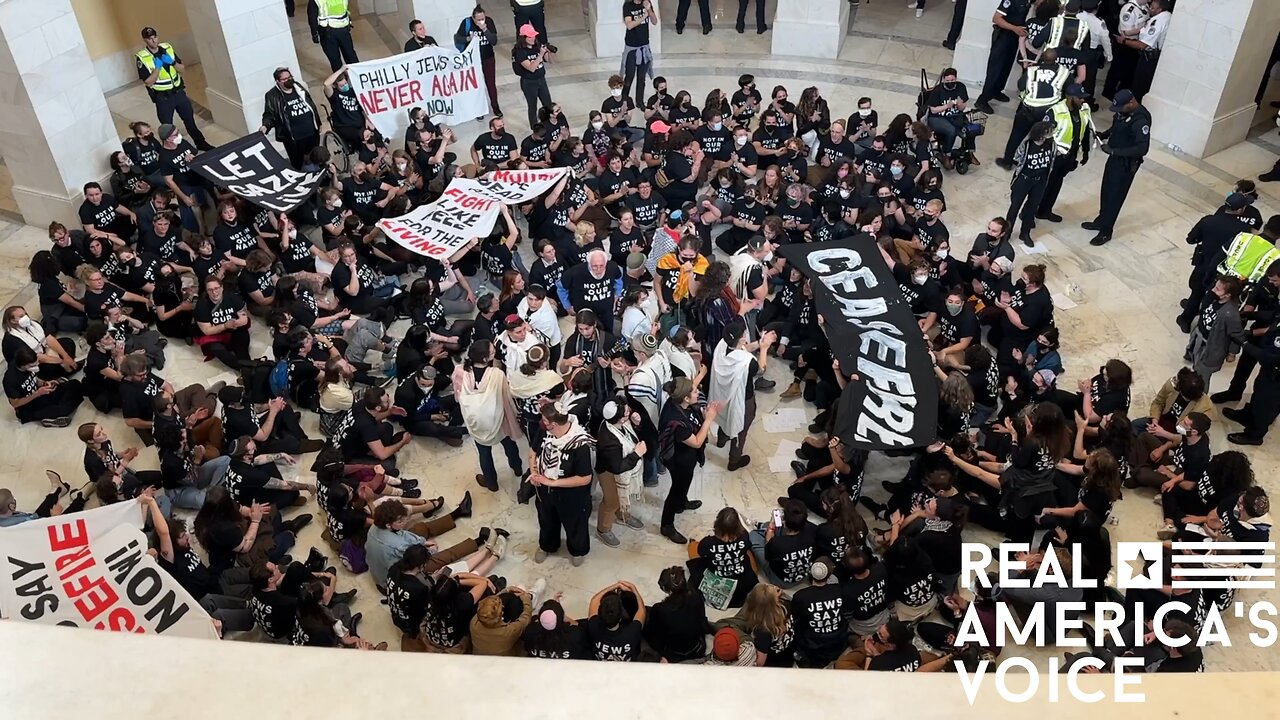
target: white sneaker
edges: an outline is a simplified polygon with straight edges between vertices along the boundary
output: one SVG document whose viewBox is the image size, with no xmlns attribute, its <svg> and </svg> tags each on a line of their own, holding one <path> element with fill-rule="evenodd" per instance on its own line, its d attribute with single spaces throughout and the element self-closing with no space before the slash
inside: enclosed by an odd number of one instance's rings
<svg viewBox="0 0 1280 720">
<path fill-rule="evenodd" d="M 915 17 L 918 18 L 922 17 L 924 13 L 924 10 L 922 9 L 917 8 L 915 11 Z"/>
<path fill-rule="evenodd" d="M 547 552 L 539 548 L 535 553 L 533 559 L 535 563 L 541 563 L 545 561 L 548 556 Z"/>
<path fill-rule="evenodd" d="M 500 559 L 504 556 L 508 543 L 507 537 L 495 534 L 490 539 L 486 546 L 496 559 Z"/>
<path fill-rule="evenodd" d="M 542 597 L 546 590 L 547 582 L 545 578 L 539 578 L 529 590 L 531 596 L 533 600 L 534 607 L 538 607 L 538 599 Z"/>
</svg>

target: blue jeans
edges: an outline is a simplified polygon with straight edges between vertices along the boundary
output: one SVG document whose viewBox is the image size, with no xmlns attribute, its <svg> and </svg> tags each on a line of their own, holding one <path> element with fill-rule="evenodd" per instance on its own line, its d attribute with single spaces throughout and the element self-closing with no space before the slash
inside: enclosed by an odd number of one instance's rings
<svg viewBox="0 0 1280 720">
<path fill-rule="evenodd" d="M 476 443 L 475 445 L 479 459 L 483 476 L 487 483 L 491 485 L 497 483 L 496 470 L 493 458 L 493 447 Z M 510 437 L 502 439 L 501 444 L 506 456 L 510 468 L 518 478 L 523 474 L 522 461 L 518 445 Z"/>
<path fill-rule="evenodd" d="M 202 489 L 207 489 L 211 487 L 222 485 L 231 460 L 230 455 L 224 455 L 205 462 L 197 468 L 197 488 Z"/>
<path fill-rule="evenodd" d="M 204 205 L 205 199 L 205 194 L 202 188 L 196 187 L 188 187 L 179 185 L 184 194 L 192 197 L 196 200 L 197 204 L 196 208 L 192 208 L 180 203 L 179 209 L 182 227 L 194 233 L 199 233 L 199 225 L 195 214 Z"/>
<path fill-rule="evenodd" d="M 206 491 L 193 487 L 185 487 L 168 489 L 164 492 L 173 507 L 191 510 L 199 510 L 204 504 Z"/>
<path fill-rule="evenodd" d="M 938 139 L 940 149 L 944 154 L 952 151 L 959 131 L 956 125 L 950 120 L 946 118 L 930 115 L 927 121 L 928 127 L 933 130 Z"/>
<path fill-rule="evenodd" d="M 1139 417 L 1141 418 L 1136 418 L 1131 421 L 1131 428 L 1134 435 L 1136 436 L 1140 435 L 1147 430 L 1148 425 L 1152 422 L 1152 418 L 1148 417 Z"/>
<path fill-rule="evenodd" d="M 766 535 L 764 531 L 756 528 L 749 533 L 752 554 L 754 555 L 759 569 L 769 583 L 779 587 L 790 587 L 779 578 L 772 571 L 766 559 L 765 553 Z"/>
<path fill-rule="evenodd" d="M 387 276 L 384 283 L 373 290 L 373 296 L 383 299 L 388 299 L 395 295 L 396 291 L 400 289 L 400 281 L 398 277 L 394 276 Z"/>
</svg>

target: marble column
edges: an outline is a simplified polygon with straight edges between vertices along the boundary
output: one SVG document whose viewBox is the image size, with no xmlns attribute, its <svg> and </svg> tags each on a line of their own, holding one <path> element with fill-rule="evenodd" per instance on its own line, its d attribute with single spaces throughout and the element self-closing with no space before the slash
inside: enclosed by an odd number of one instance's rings
<svg viewBox="0 0 1280 720">
<path fill-rule="evenodd" d="M 621 59 L 624 47 L 625 26 L 622 13 L 622 2 L 615 0 L 584 0 L 587 16 L 587 26 L 595 45 L 595 56 L 599 58 L 616 58 Z M 659 17 L 659 24 L 649 26 L 651 52 L 656 56 L 661 53 L 662 41 L 662 17 L 657 0 L 650 3 Z M 655 74 L 661 74 L 656 69 Z"/>
<path fill-rule="evenodd" d="M 27 224 L 45 226 L 55 220 L 78 228 L 76 211 L 82 200 L 82 184 L 91 181 L 104 182 L 110 172 L 107 160 L 111 151 L 120 149 L 120 140 L 69 0 L 10 0 L 0 3 L 0 110 L 0 152 L 12 176 L 14 198 Z"/>
<path fill-rule="evenodd" d="M 771 54 L 834 59 L 838 57 L 847 36 L 850 10 L 848 0 L 778 0 L 772 25 Z"/>
<path fill-rule="evenodd" d="M 279 0 L 185 0 L 191 27 L 200 29 L 194 35 L 207 82 L 207 102 L 217 124 L 236 133 L 246 133 L 260 127 L 265 94 L 273 85 L 272 71 L 278 67 L 290 67 L 298 78 L 302 77 L 287 16 Z M 311 88 L 313 96 L 320 95 L 320 88 Z"/>
<path fill-rule="evenodd" d="M 353 12 L 364 15 L 374 14 L 379 15 L 394 14 L 402 12 L 401 3 L 396 0 L 349 0 L 349 6 Z M 405 21 L 405 28 L 407 29 L 407 21 Z"/>
<path fill-rule="evenodd" d="M 957 69 L 960 79 L 969 86 L 971 98 L 976 98 L 986 74 L 987 62 L 990 51 L 993 31 L 991 19 L 995 12 L 1000 0 L 968 0 L 963 28 L 954 53 L 953 66 Z M 1017 73 L 1011 73 L 1010 78 L 1016 83 Z"/>
<path fill-rule="evenodd" d="M 1174 12 L 1151 90 L 1142 101 L 1153 115 L 1152 138 L 1157 142 L 1177 147 L 1193 156 L 1204 157 L 1245 140 L 1257 110 L 1254 99 L 1275 41 L 1276 31 L 1280 24 L 1280 3 L 1275 0 L 1180 0 Z"/>
<path fill-rule="evenodd" d="M 402 41 L 408 38 L 408 28 L 411 21 L 420 20 L 425 24 L 428 35 L 434 37 L 441 47 L 453 47 L 452 37 L 459 25 L 472 11 L 477 3 L 473 0 L 398 0 L 398 17 L 400 24 L 393 31 L 398 41 Z"/>
</svg>

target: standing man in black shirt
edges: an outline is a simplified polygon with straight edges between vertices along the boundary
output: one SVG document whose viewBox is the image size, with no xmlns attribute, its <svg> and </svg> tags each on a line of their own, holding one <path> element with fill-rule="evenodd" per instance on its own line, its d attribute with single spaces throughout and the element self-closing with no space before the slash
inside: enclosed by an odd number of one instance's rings
<svg viewBox="0 0 1280 720">
<path fill-rule="evenodd" d="M 652 53 L 650 47 L 649 25 L 656 25 L 658 21 L 657 13 L 650 0 L 625 0 L 623 7 L 623 19 L 625 27 L 624 44 L 624 54 L 622 63 L 624 78 L 623 95 L 629 97 L 633 78 L 636 82 L 635 103 L 636 107 L 642 107 L 646 85 L 646 76 L 652 76 Z"/>
<path fill-rule="evenodd" d="M 703 34 L 706 35 L 710 33 L 712 29 L 711 16 L 709 4 L 709 0 L 697 0 L 700 16 Z M 689 10 L 690 0 L 679 0 L 675 25 L 677 34 L 682 34 L 684 29 Z"/>
<path fill-rule="evenodd" d="M 519 39 L 513 47 L 512 54 L 512 66 L 514 71 L 520 78 L 521 89 L 526 101 L 530 128 L 537 122 L 538 103 L 549 110 L 554 106 L 546 79 L 545 63 L 555 55 L 555 48 L 539 38 L 539 33 L 532 24 L 527 23 L 519 27 Z"/>
<path fill-rule="evenodd" d="M 284 145 L 293 169 L 301 169 L 306 157 L 320 142 L 320 127 L 319 114 L 308 90 L 297 88 L 293 74 L 288 68 L 281 67 L 272 72 L 276 85 L 266 93 L 262 124 L 258 131 L 265 135 L 270 130 L 274 130 L 275 139 Z"/>
<path fill-rule="evenodd" d="M 497 93 L 494 49 L 497 43 L 496 27 L 493 20 L 489 18 L 483 8 L 477 4 L 469 17 L 462 20 L 454 37 L 455 47 L 464 48 L 473 39 L 479 39 L 481 63 L 491 107 L 493 116 L 501 118 L 503 114 L 498 102 Z"/>
<path fill-rule="evenodd" d="M 1015 173 L 1011 188 L 1010 208 L 1006 216 L 1011 224 L 1021 219 L 1020 240 L 1028 247 L 1035 246 L 1029 230 L 1035 225 L 1034 216 L 1040 205 L 1058 149 L 1053 139 L 1054 123 L 1050 121 L 1042 121 L 1033 125 L 1027 137 L 1018 148 L 1015 157 Z"/>
<path fill-rule="evenodd" d="M 766 23 L 764 0 L 755 0 L 755 10 L 756 30 L 757 34 L 762 34 L 768 31 L 769 27 Z M 745 31 L 745 22 L 748 5 L 752 0 L 738 0 L 739 4 L 736 25 L 736 32 L 742 35 Z"/>
<path fill-rule="evenodd" d="M 172 124 L 175 111 L 181 119 L 198 150 L 205 151 L 213 149 L 197 126 L 192 105 L 186 93 L 183 79 L 181 74 L 184 69 L 182 61 L 171 44 L 159 42 L 156 28 L 145 27 L 140 31 L 146 47 L 135 55 L 138 77 L 143 81 L 152 100 L 156 104 L 157 118 L 161 124 Z"/>
<path fill-rule="evenodd" d="M 410 38 L 405 42 L 404 51 L 406 53 L 412 52 L 427 47 L 437 47 L 438 44 L 434 37 L 428 35 L 424 24 L 421 20 L 415 19 L 410 22 L 408 27 L 411 34 Z"/>
<path fill-rule="evenodd" d="M 511 0 L 514 17 L 514 25 L 523 32 L 524 25 L 531 25 L 545 41 L 548 36 L 545 19 L 545 5 L 544 0 Z"/>
<path fill-rule="evenodd" d="M 990 115 L 994 111 L 989 103 L 993 100 L 1005 102 L 1010 99 L 1003 91 L 1006 85 L 1018 51 L 1019 38 L 1026 36 L 1025 24 L 1032 0 L 1002 0 L 992 18 L 993 26 L 993 37 L 982 92 L 973 107 Z"/>
<path fill-rule="evenodd" d="M 1140 104 L 1131 91 L 1121 90 L 1116 93 L 1112 109 L 1115 114 L 1111 128 L 1097 134 L 1104 141 L 1100 149 L 1109 156 L 1105 167 L 1100 194 L 1100 210 L 1095 220 L 1083 223 L 1085 229 L 1097 231 L 1097 235 L 1090 241 L 1091 245 L 1102 246 L 1111 240 L 1115 224 L 1136 174 L 1149 150 L 1152 118 L 1148 110 Z"/>
</svg>

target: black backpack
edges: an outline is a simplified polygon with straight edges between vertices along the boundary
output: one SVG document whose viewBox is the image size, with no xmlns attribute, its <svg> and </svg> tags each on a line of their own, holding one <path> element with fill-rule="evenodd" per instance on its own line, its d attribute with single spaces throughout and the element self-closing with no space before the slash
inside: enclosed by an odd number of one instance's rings
<svg viewBox="0 0 1280 720">
<path fill-rule="evenodd" d="M 251 360 L 243 364 L 240 369 L 245 395 L 246 402 L 256 404 L 265 403 L 275 396 L 271 389 L 271 377 L 276 365 L 275 361 L 260 359 L 258 360 Z"/>
</svg>

